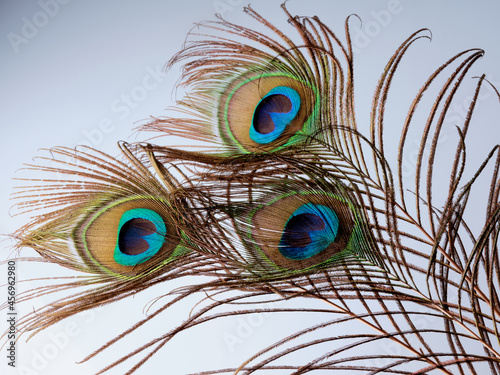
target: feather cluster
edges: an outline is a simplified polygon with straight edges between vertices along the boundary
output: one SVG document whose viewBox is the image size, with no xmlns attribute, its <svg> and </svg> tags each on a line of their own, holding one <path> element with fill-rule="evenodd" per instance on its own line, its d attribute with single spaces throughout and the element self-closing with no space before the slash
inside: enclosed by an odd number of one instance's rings
<svg viewBox="0 0 500 375">
<path fill-rule="evenodd" d="M 347 18 L 345 42 L 316 17 L 294 17 L 282 6 L 296 35 L 286 35 L 252 9 L 244 9 L 265 30 L 261 32 L 222 20 L 202 25 L 207 32 L 185 46 L 169 64 L 184 63 L 181 85 L 188 89 L 185 98 L 179 101 L 171 117 L 154 118 L 140 129 L 154 133 L 154 143 L 120 144 L 122 160 L 92 149 L 52 148 L 50 158 L 29 167 L 52 177 L 37 180 L 27 179 L 28 185 L 16 194 L 20 212 L 36 212 L 31 221 L 16 233 L 19 248 L 32 247 L 46 260 L 86 274 L 84 278 L 31 291 L 23 299 L 80 287 L 82 291 L 64 297 L 24 318 L 21 329 L 35 333 L 73 314 L 124 298 L 157 284 L 184 277 L 188 282 L 183 288 L 164 293 L 163 306 L 86 358 L 94 357 L 180 301 L 196 293 L 210 298 L 181 323 L 110 364 L 102 373 L 130 358 L 139 358 L 131 374 L 174 337 L 192 327 L 214 319 L 256 313 L 317 311 L 330 314 L 331 318 L 293 334 L 260 351 L 239 367 L 207 371 L 202 374 L 229 373 L 250 374 L 264 369 L 296 374 L 325 372 L 334 373 L 461 374 L 500 374 L 500 261 L 497 244 L 500 231 L 500 154 L 498 145 L 485 153 L 483 162 L 472 170 L 466 162 L 466 139 L 479 92 L 488 82 L 480 76 L 465 121 L 456 128 L 457 142 L 446 176 L 447 190 L 434 170 L 444 123 L 457 92 L 473 64 L 484 54 L 481 50 L 467 50 L 449 59 L 431 75 L 414 98 L 402 128 L 390 131 L 402 132 L 396 155 L 386 153 L 384 119 L 389 92 L 397 70 L 414 41 L 428 37 L 426 30 L 419 30 L 403 42 L 390 59 L 375 89 L 368 133 L 364 134 L 357 127 L 354 104 L 353 54 Z M 403 178 L 403 163 L 410 133 L 419 135 L 420 143 L 414 182 Z M 201 153 L 165 146 L 167 136 L 181 136 L 207 145 Z M 332 335 L 331 326 L 349 326 L 354 320 L 363 323 L 367 330 L 343 335 Z M 284 364 L 288 358 L 314 347 L 317 355 L 304 364 Z M 397 354 L 375 352 L 373 343 L 392 342 L 404 350 Z M 485 197 L 482 218 L 475 214 L 473 226 L 465 222 L 472 205 L 477 213 L 478 196 Z M 421 102 L 437 91 L 425 121 L 418 117 Z M 278 307 L 265 301 L 280 299 L 303 301 L 301 307 Z M 420 328 L 417 321 L 424 316 L 441 322 L 432 328 Z M 488 178 L 490 188 L 480 192 L 475 181 Z M 303 308 L 311 299 L 321 302 L 323 307 Z M 321 331 L 322 337 L 307 339 L 311 333 Z M 223 305 L 232 306 L 229 312 L 216 310 Z M 382 357 L 385 366 L 373 364 Z M 200 277 L 196 284 L 187 276 Z"/>
</svg>

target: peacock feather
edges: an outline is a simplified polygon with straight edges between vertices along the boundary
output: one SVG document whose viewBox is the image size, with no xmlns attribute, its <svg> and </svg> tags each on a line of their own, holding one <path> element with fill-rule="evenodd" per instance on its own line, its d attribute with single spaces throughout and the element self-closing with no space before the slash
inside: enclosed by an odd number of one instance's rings
<svg viewBox="0 0 500 375">
<path fill-rule="evenodd" d="M 134 303 L 131 297 L 144 289 L 162 287 L 145 317 L 89 354 L 83 361 L 105 356 L 108 365 L 98 372 L 121 371 L 140 374 L 148 360 L 168 344 L 202 325 L 222 321 L 230 317 L 305 315 L 321 316 L 319 320 L 292 327 L 284 338 L 263 347 L 242 363 L 221 363 L 217 369 L 200 369 L 199 374 L 293 373 L 500 374 L 500 320 L 498 239 L 500 231 L 500 146 L 473 151 L 482 158 L 470 161 L 467 137 L 473 134 L 472 121 L 481 93 L 490 88 L 500 100 L 500 94 L 484 75 L 475 78 L 465 118 L 453 129 L 454 148 L 443 153 L 441 139 L 459 90 L 470 82 L 470 70 L 484 52 L 476 48 L 460 52 L 441 64 L 424 82 L 411 103 L 402 126 L 388 129 L 386 109 L 398 72 L 414 43 L 431 38 L 427 29 L 418 30 L 403 41 L 390 58 L 376 85 L 367 128 L 357 125 L 354 104 L 354 54 L 351 29 L 355 16 L 347 17 L 342 38 L 318 18 L 293 16 L 284 4 L 282 8 L 293 32 L 280 30 L 250 6 L 243 9 L 253 20 L 252 26 L 242 26 L 223 19 L 202 24 L 167 65 L 172 68 L 183 63 L 180 85 L 187 93 L 165 117 L 153 117 L 138 129 L 153 137 L 143 142 L 119 143 L 118 157 L 87 147 L 74 149 L 58 147 L 25 168 L 24 186 L 14 194 L 16 212 L 31 216 L 31 220 L 12 235 L 17 239 L 16 249 L 32 247 L 40 256 L 21 260 L 58 264 L 71 270 L 79 277 L 37 281 L 47 284 L 18 295 L 18 302 L 26 303 L 38 297 L 53 298 L 50 303 L 23 317 L 17 324 L 22 334 L 34 335 L 69 317 L 117 301 Z M 111 349 L 139 334 L 149 324 L 156 326 L 152 336 L 142 337 L 134 350 L 107 360 Z M 419 140 L 413 181 L 404 177 L 404 161 L 413 138 Z M 194 299 L 191 311 L 177 324 L 159 317 Z M 398 144 L 386 143 L 387 131 L 401 133 Z M 168 139 L 182 137 L 186 147 L 173 147 Z M 193 152 L 192 143 L 202 144 L 202 148 Z M 387 345 L 399 348 L 388 352 Z"/>
</svg>

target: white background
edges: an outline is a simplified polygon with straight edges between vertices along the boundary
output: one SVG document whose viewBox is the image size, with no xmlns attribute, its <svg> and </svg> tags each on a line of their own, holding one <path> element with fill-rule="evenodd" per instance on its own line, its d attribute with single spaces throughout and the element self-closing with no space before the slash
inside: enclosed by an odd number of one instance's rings
<svg viewBox="0 0 500 375">
<path fill-rule="evenodd" d="M 158 85 L 126 111 L 116 111 L 117 105 L 123 105 L 123 95 L 130 95 L 151 71 L 160 68 L 178 50 L 195 22 L 215 19 L 214 14 L 218 9 L 230 21 L 252 26 L 254 22 L 240 11 L 245 2 L 238 0 L 204 1 L 141 1 L 125 0 L 91 1 L 71 0 L 55 7 L 43 6 L 54 1 L 26 1 L 0 0 L 0 109 L 1 168 L 0 233 L 9 234 L 26 222 L 26 217 L 11 217 L 9 195 L 17 183 L 11 179 L 19 174 L 17 170 L 39 153 L 37 149 L 55 146 L 74 146 L 85 143 L 114 155 L 118 139 L 131 141 L 145 139 L 145 135 L 131 136 L 133 127 L 151 115 L 162 115 L 166 107 L 173 104 L 172 90 L 178 77 L 176 70 L 159 79 Z M 499 86 L 500 79 L 498 38 L 500 34 L 500 2 L 496 0 L 468 1 L 306 1 L 290 0 L 287 4 L 292 14 L 312 16 L 317 15 L 343 39 L 344 19 L 354 12 L 364 21 L 359 34 L 359 23 L 353 22 L 352 33 L 358 50 L 355 59 L 355 89 L 358 120 L 362 129 L 366 127 L 374 88 L 386 62 L 400 43 L 416 30 L 427 26 L 433 33 L 432 42 L 419 41 L 405 59 L 392 102 L 390 121 L 386 122 L 387 132 L 397 143 L 403 119 L 409 104 L 426 77 L 444 61 L 461 50 L 478 47 L 486 50 L 486 56 L 474 66 L 472 76 L 484 73 Z M 153 327 L 89 363 L 77 364 L 84 356 L 141 318 L 143 305 L 170 286 L 163 286 L 141 296 L 101 308 L 98 312 L 82 314 L 52 327 L 27 343 L 22 339 L 17 348 L 17 360 L 24 370 L 17 372 L 6 366 L 5 347 L 0 353 L 0 366 L 2 374 L 90 374 L 143 343 L 149 337 L 168 330 L 188 313 L 193 301 L 186 302 L 185 309 L 174 310 L 163 316 Z M 163 348 L 138 374 L 166 373 L 179 374 L 233 366 L 239 363 L 267 343 L 294 331 L 296 322 L 291 318 L 268 316 L 257 322 L 243 343 L 230 348 L 224 341 L 224 332 L 236 333 L 242 322 L 236 319 L 217 322 L 184 334 Z M 498 99 L 491 95 L 481 103 L 483 113 L 472 133 L 486 134 L 490 144 L 500 142 Z M 275 25 L 290 32 L 279 1 L 253 1 L 252 6 Z M 35 265 L 18 264 L 19 276 L 25 279 L 46 274 Z M 54 353 L 51 338 L 67 329 L 73 330 L 74 336 Z M 3 250 L 0 259 L 11 258 L 11 241 L 5 238 L 0 244 Z M 478 141 L 478 150 L 469 152 L 483 159 L 486 148 Z M 0 310 L 0 327 L 5 328 L 6 312 Z M 112 122 L 104 133 L 99 125 L 104 121 Z M 0 284 L 6 283 L 6 273 L 1 271 Z M 31 306 L 20 307 L 20 312 L 30 312 Z M 7 293 L 2 287 L 0 300 L 5 300 Z M 408 175 L 412 173 L 412 161 L 408 160 Z M 124 367 L 109 373 L 124 374 Z M 33 255 L 27 248 L 21 255 Z M 50 268 L 59 274 L 60 268 Z M 45 360 L 34 361 L 44 355 Z M 397 12 L 386 13 L 389 8 Z"/>
</svg>

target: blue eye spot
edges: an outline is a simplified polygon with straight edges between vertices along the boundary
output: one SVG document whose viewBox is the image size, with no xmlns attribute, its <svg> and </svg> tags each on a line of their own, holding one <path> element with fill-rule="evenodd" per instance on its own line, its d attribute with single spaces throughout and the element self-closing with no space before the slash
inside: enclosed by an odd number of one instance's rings
<svg viewBox="0 0 500 375">
<path fill-rule="evenodd" d="M 261 100 L 255 109 L 249 133 L 250 138 L 255 142 L 261 144 L 267 144 L 277 139 L 282 134 L 286 127 L 296 116 L 300 108 L 301 102 L 300 96 L 294 89 L 284 86 L 278 86 L 269 91 Z"/>
<path fill-rule="evenodd" d="M 335 212 L 330 208 L 323 205 L 318 205 L 310 203 L 301 206 L 295 210 L 286 223 L 284 229 L 279 246 L 280 253 L 285 257 L 294 260 L 300 260 L 307 259 L 319 253 L 325 249 L 333 242 L 337 236 L 339 228 L 339 219 Z"/>
<path fill-rule="evenodd" d="M 114 258 L 117 263 L 127 266 L 134 266 L 145 262 L 157 253 L 161 248 L 165 242 L 166 230 L 166 226 L 160 215 L 149 209 L 140 208 L 130 210 L 123 213 L 118 226 L 118 232 L 117 241 L 114 252 Z"/>
</svg>

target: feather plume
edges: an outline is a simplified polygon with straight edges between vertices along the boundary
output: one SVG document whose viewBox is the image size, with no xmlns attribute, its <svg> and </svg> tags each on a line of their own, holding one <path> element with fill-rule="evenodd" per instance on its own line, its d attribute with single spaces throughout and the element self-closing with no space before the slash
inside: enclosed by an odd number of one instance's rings
<svg viewBox="0 0 500 375">
<path fill-rule="evenodd" d="M 21 319 L 18 329 L 33 335 L 74 314 L 123 299 L 160 283 L 167 285 L 150 314 L 87 356 L 84 361 L 106 354 L 111 347 L 139 332 L 149 322 L 162 327 L 131 351 L 112 361 L 98 373 L 106 373 L 132 359 L 127 375 L 136 372 L 165 345 L 198 326 L 230 317 L 263 314 L 316 314 L 322 318 L 265 347 L 239 365 L 205 370 L 199 374 L 304 373 L 500 374 L 500 321 L 498 239 L 500 231 L 500 146 L 480 151 L 481 161 L 470 162 L 467 141 L 479 96 L 491 83 L 483 76 L 477 77 L 465 119 L 454 129 L 455 150 L 444 160 L 440 142 L 445 123 L 474 63 L 484 55 L 480 49 L 462 51 L 440 65 L 421 86 L 408 110 L 397 146 L 386 142 L 388 98 L 401 65 L 415 42 L 431 37 L 424 28 L 409 36 L 391 56 L 376 86 L 366 133 L 357 125 L 354 104 L 354 55 L 349 16 L 342 39 L 317 17 L 297 17 L 281 6 L 295 34 L 284 33 L 250 7 L 244 9 L 256 23 L 255 29 L 223 20 L 202 24 L 205 31 L 174 56 L 168 65 L 184 64 L 181 83 L 189 92 L 176 104 L 176 116 L 156 117 L 139 129 L 156 134 L 149 142 L 119 143 L 121 156 L 115 158 L 94 149 L 53 148 L 50 156 L 28 167 L 30 173 L 43 173 L 43 179 L 27 178 L 22 191 L 15 194 L 18 210 L 35 216 L 14 234 L 19 248 L 31 247 L 41 256 L 33 260 L 58 264 L 85 276 L 35 289 L 20 296 L 19 302 L 69 290 L 68 294 Z M 168 326 L 157 317 L 194 296 L 199 297 L 190 314 L 178 325 Z M 414 181 L 405 180 L 403 170 L 411 136 L 419 140 Z M 186 150 L 168 146 L 167 137 L 186 137 Z M 191 141 L 203 141 L 207 148 L 200 153 L 187 150 Z M 387 342 L 399 349 L 391 354 L 381 349 Z M 424 318 L 435 322 L 430 328 L 419 324 Z M 182 283 L 180 287 L 168 288 L 175 279 Z M 309 359 L 297 364 L 297 354 Z M 488 181 L 486 190 L 479 180 Z"/>
</svg>

